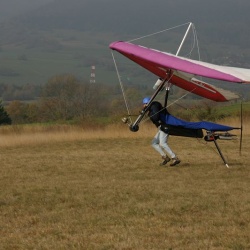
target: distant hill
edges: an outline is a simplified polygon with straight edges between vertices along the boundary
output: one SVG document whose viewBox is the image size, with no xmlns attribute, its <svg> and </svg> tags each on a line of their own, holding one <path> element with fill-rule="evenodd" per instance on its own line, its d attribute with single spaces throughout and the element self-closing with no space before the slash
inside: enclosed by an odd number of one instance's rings
<svg viewBox="0 0 250 250">
<path fill-rule="evenodd" d="M 237 1 L 233 0 L 212 0 L 208 1 L 192 0 L 187 1 L 185 0 L 128 0 L 124 1 L 120 0 L 53 0 L 36 1 L 30 0 L 21 0 L 22 4 L 17 0 L 2 0 L 13 12 L 13 14 L 20 10 L 16 16 L 11 21 L 0 24 L 0 31 L 2 35 L 0 38 L 0 44 L 6 42 L 18 42 L 23 41 L 23 36 L 27 36 L 44 30 L 52 32 L 56 29 L 76 30 L 82 32 L 109 33 L 117 34 L 121 39 L 129 36 L 134 37 L 146 34 L 191 21 L 195 23 L 202 45 L 213 44 L 224 46 L 233 46 L 245 50 L 249 50 L 250 38 L 250 33 L 249 29 L 250 19 L 249 11 L 250 7 L 250 0 L 244 0 Z"/>
<path fill-rule="evenodd" d="M 88 77 L 90 65 L 94 62 L 103 73 L 102 82 L 110 79 L 108 75 L 113 69 L 108 46 L 114 39 L 127 40 L 192 21 L 196 27 L 201 51 L 202 59 L 209 62 L 220 64 L 238 66 L 250 68 L 250 32 L 249 28 L 250 20 L 250 0 L 212 0 L 208 1 L 194 0 L 110 0 L 10 0 L 1 0 L 0 6 L 8 6 L 5 17 L 0 20 L 0 57 L 2 61 L 0 68 L 1 82 L 28 82 L 30 78 L 40 83 L 45 81 L 49 76 L 67 71 L 82 76 Z M 164 42 L 166 49 L 170 41 L 165 39 Z M 173 40 L 176 35 L 173 31 L 172 36 Z"/>
<path fill-rule="evenodd" d="M 124 1 L 120 0 L 51 0 L 21 0 L 2 0 L 0 3 L 0 14 L 1 12 L 1 6 L 5 6 L 5 13 L 12 12 L 12 21 L 0 25 L 1 36 L 0 41 L 5 41 L 5 32 L 8 36 L 13 38 L 12 42 L 18 41 L 18 36 L 9 33 L 20 32 L 20 29 L 24 35 L 33 31 L 52 31 L 55 29 L 64 29 L 77 30 L 83 32 L 97 32 L 118 34 L 120 37 L 141 35 L 146 34 L 191 21 L 195 24 L 202 40 L 206 43 L 211 43 L 233 46 L 238 46 L 244 49 L 249 48 L 250 40 L 250 33 L 249 29 L 250 19 L 249 11 L 250 7 L 250 0 L 219 0 L 202 1 L 198 0 L 136 0 L 128 0 Z"/>
</svg>

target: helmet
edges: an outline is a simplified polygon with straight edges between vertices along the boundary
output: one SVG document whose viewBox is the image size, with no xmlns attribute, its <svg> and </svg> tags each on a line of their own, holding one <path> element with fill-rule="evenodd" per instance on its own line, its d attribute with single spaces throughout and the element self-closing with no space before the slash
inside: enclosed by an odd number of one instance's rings
<svg viewBox="0 0 250 250">
<path fill-rule="evenodd" d="M 151 98 L 149 97 L 145 97 L 142 102 L 144 104 L 150 103 L 149 102 Z"/>
</svg>

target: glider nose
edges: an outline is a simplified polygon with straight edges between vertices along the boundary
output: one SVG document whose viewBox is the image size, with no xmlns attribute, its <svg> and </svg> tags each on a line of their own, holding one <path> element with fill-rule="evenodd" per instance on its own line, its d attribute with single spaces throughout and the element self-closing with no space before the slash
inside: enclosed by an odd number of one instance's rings
<svg viewBox="0 0 250 250">
<path fill-rule="evenodd" d="M 112 42 L 109 46 L 110 49 L 115 49 L 117 44 L 123 41 L 114 41 L 116 42 Z"/>
</svg>

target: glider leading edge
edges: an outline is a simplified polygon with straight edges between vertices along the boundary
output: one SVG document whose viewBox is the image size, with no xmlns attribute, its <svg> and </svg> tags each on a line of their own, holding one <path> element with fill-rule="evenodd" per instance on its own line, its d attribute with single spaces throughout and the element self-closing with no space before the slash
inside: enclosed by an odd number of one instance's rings
<svg viewBox="0 0 250 250">
<path fill-rule="evenodd" d="M 166 95 L 164 108 L 166 109 L 167 105 L 167 99 L 171 84 L 175 85 L 179 87 L 202 97 L 219 102 L 224 102 L 240 98 L 239 96 L 230 91 L 221 89 L 205 82 L 195 78 L 195 76 L 202 76 L 208 78 L 236 83 L 250 83 L 250 69 L 237 68 L 233 67 L 221 66 L 176 56 L 172 54 L 149 48 L 127 42 L 118 41 L 110 44 L 109 48 L 118 52 L 141 66 L 156 75 L 159 79 L 156 90 L 152 96 L 148 104 L 140 113 L 140 114 L 134 123 L 128 121 L 128 119 L 124 118 L 123 122 L 128 124 L 131 131 L 135 132 L 139 130 L 139 124 L 147 112 L 150 105 L 161 90 L 166 86 Z M 234 129 L 241 129 L 242 134 L 242 128 L 231 127 L 210 122 L 187 122 L 177 118 L 168 113 L 166 110 L 166 115 L 162 118 L 169 127 L 169 134 L 172 135 L 202 138 L 203 134 L 202 129 L 206 130 L 206 136 L 203 138 L 207 141 L 213 141 L 222 159 L 227 167 L 229 167 L 216 141 L 218 139 L 232 139 L 234 135 L 227 132 Z"/>
<path fill-rule="evenodd" d="M 110 44 L 110 48 L 118 52 L 151 72 L 162 79 L 169 78 L 172 84 L 205 98 L 219 102 L 224 102 L 239 98 L 239 96 L 227 90 L 223 90 L 213 86 L 203 81 L 196 79 L 195 76 L 201 76 L 214 79 L 238 83 L 250 83 L 250 70 L 246 69 L 222 66 L 206 63 L 177 56 L 164 52 L 152 49 L 126 42 L 118 41 Z"/>
</svg>

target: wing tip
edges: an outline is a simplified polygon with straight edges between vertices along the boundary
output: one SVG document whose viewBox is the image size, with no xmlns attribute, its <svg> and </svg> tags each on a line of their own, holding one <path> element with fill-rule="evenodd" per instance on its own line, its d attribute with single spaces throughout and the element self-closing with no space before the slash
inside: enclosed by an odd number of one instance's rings
<svg viewBox="0 0 250 250">
<path fill-rule="evenodd" d="M 118 43 L 122 43 L 124 41 L 117 41 L 110 43 L 109 48 L 114 50 L 115 48 L 116 50 L 116 46 Z"/>
</svg>

